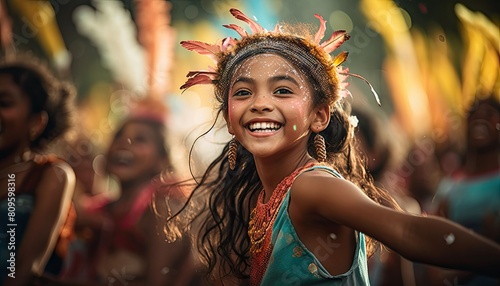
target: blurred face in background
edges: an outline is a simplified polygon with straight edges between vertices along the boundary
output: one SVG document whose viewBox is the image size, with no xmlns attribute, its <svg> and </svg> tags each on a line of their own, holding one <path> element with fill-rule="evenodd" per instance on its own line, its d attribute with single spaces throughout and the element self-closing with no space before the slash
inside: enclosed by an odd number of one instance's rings
<svg viewBox="0 0 500 286">
<path fill-rule="evenodd" d="M 498 149 L 500 142 L 500 112 L 499 103 L 494 101 L 494 99 L 490 99 L 481 101 L 470 110 L 467 120 L 467 136 L 468 148 L 481 150 L 486 149 Z"/>
<path fill-rule="evenodd" d="M 3 73 L 0 73 L 0 151 L 1 157 L 8 154 L 12 154 L 20 152 L 29 145 L 29 134 L 31 122 L 31 103 L 28 97 L 18 85 L 14 83 L 11 75 Z"/>
<path fill-rule="evenodd" d="M 153 177 L 161 172 L 165 168 L 166 156 L 163 146 L 162 133 L 158 126 L 139 121 L 128 121 L 117 133 L 109 148 L 107 156 L 107 171 L 123 183 L 134 181 L 149 180 Z"/>
</svg>

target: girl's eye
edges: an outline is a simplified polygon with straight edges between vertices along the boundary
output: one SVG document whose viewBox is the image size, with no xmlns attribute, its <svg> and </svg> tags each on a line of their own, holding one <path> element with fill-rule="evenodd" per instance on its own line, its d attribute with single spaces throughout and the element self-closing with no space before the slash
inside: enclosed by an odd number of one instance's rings
<svg viewBox="0 0 500 286">
<path fill-rule="evenodd" d="M 14 105 L 14 101 L 13 101 L 9 99 L 0 99 L 0 106 L 3 107 L 10 107 Z"/>
<path fill-rule="evenodd" d="M 246 96 L 252 94 L 247 90 L 240 90 L 235 93 L 234 94 L 233 96 Z"/>
<path fill-rule="evenodd" d="M 121 131 L 118 131 L 115 135 L 113 139 L 113 144 L 120 139 L 121 139 L 123 132 L 123 130 L 119 130 Z"/>
<path fill-rule="evenodd" d="M 277 90 L 276 89 L 275 94 L 290 94 L 294 93 L 290 90 L 285 88 L 281 88 Z"/>
<path fill-rule="evenodd" d="M 135 136 L 133 140 L 134 141 L 139 143 L 143 143 L 148 141 L 148 138 L 146 136 L 138 135 L 139 136 Z"/>
</svg>

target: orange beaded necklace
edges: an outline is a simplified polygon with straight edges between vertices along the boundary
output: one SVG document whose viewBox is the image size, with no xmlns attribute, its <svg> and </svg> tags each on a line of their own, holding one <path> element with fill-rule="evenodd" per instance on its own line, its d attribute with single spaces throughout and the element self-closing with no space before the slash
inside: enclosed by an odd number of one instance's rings
<svg viewBox="0 0 500 286">
<path fill-rule="evenodd" d="M 250 251 L 252 255 L 253 265 L 252 269 L 251 280 L 257 279 L 261 278 L 264 273 L 272 251 L 272 248 L 270 244 L 271 232 L 269 230 L 274 223 L 280 206 L 286 194 L 296 177 L 304 170 L 315 165 L 315 163 L 309 163 L 297 169 L 291 174 L 283 179 L 277 186 L 273 192 L 268 202 L 264 203 L 264 197 L 265 193 L 263 189 L 259 195 L 256 207 L 251 211 L 248 234 L 251 244 Z"/>
</svg>

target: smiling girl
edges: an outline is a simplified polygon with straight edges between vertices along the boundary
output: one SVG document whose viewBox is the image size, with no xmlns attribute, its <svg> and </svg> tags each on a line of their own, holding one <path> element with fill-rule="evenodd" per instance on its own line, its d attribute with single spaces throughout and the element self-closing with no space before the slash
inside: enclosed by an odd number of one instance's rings
<svg viewBox="0 0 500 286">
<path fill-rule="evenodd" d="M 344 51 L 334 58 L 329 55 L 349 37 L 344 31 L 337 31 L 327 40 L 321 43 L 326 27 L 323 17 L 316 15 L 322 25 L 315 35 L 292 27 L 278 26 L 272 31 L 266 31 L 257 23 L 236 9 L 231 9 L 232 16 L 249 24 L 252 34 L 233 24 L 224 26 L 236 31 L 242 39 L 225 38 L 219 46 L 193 41 L 180 42 L 185 48 L 210 56 L 216 62 L 216 68 L 208 71 L 192 71 L 182 89 L 201 83 L 212 84 L 229 132 L 233 138 L 209 167 L 195 189 L 195 193 L 208 195 L 206 216 L 202 216 L 198 246 L 213 281 L 220 282 L 231 276 L 251 285 L 369 285 L 366 260 L 376 247 L 375 239 L 410 260 L 450 267 L 467 269 L 493 275 L 500 262 L 500 246 L 444 219 L 410 215 L 400 211 L 392 199 L 383 191 L 375 187 L 354 147 L 354 136 L 345 95 L 343 80 L 349 73 L 339 66 L 348 56 Z"/>
<path fill-rule="evenodd" d="M 190 245 L 188 240 L 180 240 L 173 243 L 167 243 L 151 204 L 158 190 L 159 182 L 172 180 L 172 171 L 174 167 L 170 161 L 170 153 L 166 142 L 165 111 L 161 102 L 146 99 L 137 103 L 131 114 L 123 122 L 114 135 L 106 153 L 106 172 L 115 179 L 119 186 L 120 192 L 119 197 L 115 199 L 91 199 L 80 210 L 80 216 L 84 217 L 94 231 L 97 239 L 94 243 L 100 247 L 95 251 L 91 251 L 93 272 L 97 275 L 88 281 L 90 285 L 109 285 L 121 283 L 129 285 L 188 285 L 194 278 L 194 268 L 190 255 Z M 172 202 L 183 199 L 185 194 L 178 189 L 167 194 Z M 115 279 L 118 273 L 120 279 Z"/>
<path fill-rule="evenodd" d="M 20 56 L 0 63 L 0 216 L 2 220 L 0 227 L 0 285 L 26 285 L 36 276 L 41 276 L 46 270 L 46 266 L 59 238 L 70 209 L 75 182 L 74 172 L 68 164 L 54 157 L 39 157 L 35 161 L 35 154 L 45 152 L 52 143 L 63 136 L 70 127 L 73 108 L 74 89 L 68 84 L 58 81 L 46 67 L 35 58 Z M 13 265 L 7 261 L 15 253 Z M 12 238 L 8 231 L 14 234 Z"/>
</svg>

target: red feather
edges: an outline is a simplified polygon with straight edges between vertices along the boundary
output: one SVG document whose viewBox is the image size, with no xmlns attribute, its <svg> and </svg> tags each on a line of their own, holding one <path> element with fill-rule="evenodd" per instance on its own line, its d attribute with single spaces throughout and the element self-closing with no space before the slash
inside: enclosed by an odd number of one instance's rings
<svg viewBox="0 0 500 286">
<path fill-rule="evenodd" d="M 319 44 L 319 43 L 324 36 L 324 34 L 326 30 L 326 22 L 321 15 L 317 14 L 314 14 L 314 15 L 320 22 L 320 26 L 316 34 L 315 33 L 314 42 L 315 44 Z"/>
<path fill-rule="evenodd" d="M 191 71 L 185 76 L 189 78 L 192 77 L 199 75 L 205 75 L 214 79 L 218 76 L 218 73 L 210 71 Z"/>
<path fill-rule="evenodd" d="M 188 79 L 180 88 L 181 89 L 186 89 L 192 86 L 200 84 L 212 84 L 213 82 L 212 78 L 208 76 L 203 74 L 198 74 L 200 75 L 197 75 Z"/>
<path fill-rule="evenodd" d="M 235 18 L 243 21 L 247 23 L 250 27 L 253 33 L 259 33 L 263 31 L 264 30 L 262 26 L 244 14 L 239 10 L 231 7 L 230 12 Z"/>
<path fill-rule="evenodd" d="M 347 40 L 351 37 L 345 32 L 347 31 L 343 30 L 337 30 L 339 31 L 335 31 L 329 39 L 321 44 L 320 46 L 324 48 L 324 50 L 328 53 L 330 53 L 340 46 Z"/>
<path fill-rule="evenodd" d="M 237 32 L 241 37 L 245 37 L 248 36 L 248 33 L 241 27 L 235 24 L 227 24 L 222 26 L 233 30 Z"/>
<path fill-rule="evenodd" d="M 232 47 L 236 46 L 237 42 L 236 40 L 231 37 L 228 37 L 223 39 L 221 47 L 222 52 L 226 52 L 230 47 Z"/>
<path fill-rule="evenodd" d="M 221 50 L 219 46 L 198 41 L 181 41 L 180 44 L 185 48 L 191 51 L 193 51 L 198 52 L 198 53 L 203 55 L 207 55 L 213 60 L 217 63 L 217 54 L 221 52 Z"/>
</svg>

